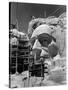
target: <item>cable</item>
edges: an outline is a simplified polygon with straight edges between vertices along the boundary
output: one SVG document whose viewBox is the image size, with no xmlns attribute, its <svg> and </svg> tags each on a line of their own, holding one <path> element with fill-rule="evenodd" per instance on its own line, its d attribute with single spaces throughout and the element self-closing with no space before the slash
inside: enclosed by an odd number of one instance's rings
<svg viewBox="0 0 68 90">
<path fill-rule="evenodd" d="M 49 15 L 50 16 L 51 16 L 57 12 L 59 10 L 63 8 L 63 7 L 56 9 L 54 12 Z"/>
</svg>

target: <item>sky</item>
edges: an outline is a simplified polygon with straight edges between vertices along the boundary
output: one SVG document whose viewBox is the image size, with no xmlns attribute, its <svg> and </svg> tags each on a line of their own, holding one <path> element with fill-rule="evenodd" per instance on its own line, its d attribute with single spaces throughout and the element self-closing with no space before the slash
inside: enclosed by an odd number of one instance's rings
<svg viewBox="0 0 68 90">
<path fill-rule="evenodd" d="M 36 4 L 32 3 L 34 4 L 30 3 L 21 3 L 17 2 L 19 3 L 15 2 L 11 2 L 9 5 L 9 16 L 10 24 L 16 24 L 17 21 L 18 23 L 19 32 L 20 31 L 27 33 L 29 21 L 30 21 L 32 16 L 35 16 L 37 18 L 42 17 L 40 18 L 44 18 L 52 15 L 57 17 L 61 14 L 66 11 L 66 6 L 62 5 L 58 5 L 46 4 Z"/>
</svg>

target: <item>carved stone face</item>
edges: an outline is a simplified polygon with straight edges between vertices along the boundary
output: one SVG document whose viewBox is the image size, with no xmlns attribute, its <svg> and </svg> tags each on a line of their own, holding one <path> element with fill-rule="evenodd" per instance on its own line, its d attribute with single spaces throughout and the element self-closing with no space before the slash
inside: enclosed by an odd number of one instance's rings
<svg viewBox="0 0 68 90">
<path fill-rule="evenodd" d="M 58 49 L 56 45 L 56 41 L 55 38 L 48 34 L 50 33 L 45 29 L 47 28 L 43 29 L 47 31 L 44 31 L 44 33 L 42 33 L 42 28 L 40 34 L 37 35 L 38 32 L 36 30 L 36 37 L 34 34 L 33 36 L 34 32 L 32 35 L 31 39 L 32 49 L 32 54 L 37 57 L 34 58 L 38 59 L 42 56 L 45 57 L 47 55 L 51 55 L 51 57 L 53 57 L 57 55 L 58 51 Z M 40 26 L 39 29 L 40 31 Z"/>
</svg>

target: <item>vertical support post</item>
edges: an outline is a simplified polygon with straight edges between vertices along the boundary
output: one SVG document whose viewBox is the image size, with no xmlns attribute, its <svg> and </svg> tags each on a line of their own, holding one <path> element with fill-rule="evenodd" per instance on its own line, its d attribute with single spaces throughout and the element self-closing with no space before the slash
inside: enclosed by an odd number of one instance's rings
<svg viewBox="0 0 68 90">
<path fill-rule="evenodd" d="M 42 82 L 42 80 L 44 80 L 44 69 L 43 62 L 43 58 L 41 58 L 41 81 L 40 86 Z"/>
<path fill-rule="evenodd" d="M 29 74 L 28 81 L 28 85 L 29 87 L 30 77 L 30 65 L 29 56 L 28 59 L 28 68 Z"/>
<path fill-rule="evenodd" d="M 17 53 L 18 49 L 18 45 L 17 43 L 17 47 L 16 56 L 16 74 L 18 74 L 17 68 L 18 66 L 18 60 L 17 62 L 18 58 L 18 54 Z"/>
<path fill-rule="evenodd" d="M 42 66 L 41 70 L 42 76 L 42 81 L 44 78 L 44 69 L 43 58 L 41 60 L 41 66 Z"/>
</svg>

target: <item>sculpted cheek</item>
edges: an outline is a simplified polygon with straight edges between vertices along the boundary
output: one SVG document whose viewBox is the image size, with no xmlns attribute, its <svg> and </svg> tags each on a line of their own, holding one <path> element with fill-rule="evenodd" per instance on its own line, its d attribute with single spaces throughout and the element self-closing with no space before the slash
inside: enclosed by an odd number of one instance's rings
<svg viewBox="0 0 68 90">
<path fill-rule="evenodd" d="M 57 55 L 59 50 L 58 51 L 58 47 L 54 44 L 53 44 L 49 46 L 48 49 L 49 54 L 52 58 L 56 56 Z"/>
</svg>

